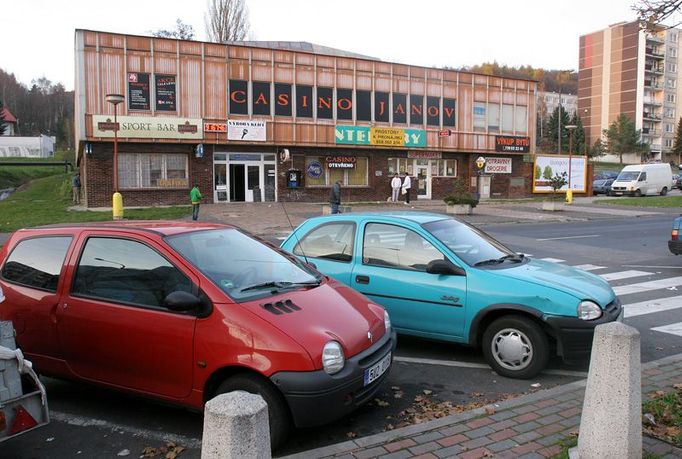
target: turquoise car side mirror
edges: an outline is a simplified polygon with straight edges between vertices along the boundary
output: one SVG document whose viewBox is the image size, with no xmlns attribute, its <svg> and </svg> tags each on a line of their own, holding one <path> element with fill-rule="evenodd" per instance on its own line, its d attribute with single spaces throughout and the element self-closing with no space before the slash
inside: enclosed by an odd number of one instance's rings
<svg viewBox="0 0 682 459">
<path fill-rule="evenodd" d="M 449 275 L 466 276 L 464 269 L 449 262 L 445 260 L 433 260 L 428 263 L 426 268 L 426 272 L 432 274 Z"/>
</svg>

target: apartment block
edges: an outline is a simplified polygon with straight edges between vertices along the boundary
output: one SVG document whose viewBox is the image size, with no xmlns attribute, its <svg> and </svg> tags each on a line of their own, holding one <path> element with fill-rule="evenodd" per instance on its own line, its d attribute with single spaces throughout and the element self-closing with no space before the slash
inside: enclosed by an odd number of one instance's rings
<svg viewBox="0 0 682 459">
<path fill-rule="evenodd" d="M 644 31 L 638 21 L 613 24 L 604 29 L 580 37 L 578 111 L 581 115 L 588 140 L 592 145 L 621 113 L 634 120 L 637 128 L 642 131 L 642 140 L 650 145 L 650 160 L 668 160 L 668 155 L 673 145 L 676 126 L 682 110 L 682 106 L 678 106 L 682 93 L 678 80 L 678 74 L 681 63 L 679 50 L 682 30 L 674 28 Z M 633 156 L 629 161 L 638 161 L 639 157 Z"/>
</svg>

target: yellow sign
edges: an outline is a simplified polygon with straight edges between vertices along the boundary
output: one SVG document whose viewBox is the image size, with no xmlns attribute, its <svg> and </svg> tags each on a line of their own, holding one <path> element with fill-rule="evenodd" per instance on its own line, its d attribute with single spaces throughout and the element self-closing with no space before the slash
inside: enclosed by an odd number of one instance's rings
<svg viewBox="0 0 682 459">
<path fill-rule="evenodd" d="M 372 145 L 389 146 L 405 146 L 405 132 L 403 129 L 385 128 L 380 128 L 372 127 L 370 131 L 370 142 Z"/>
</svg>

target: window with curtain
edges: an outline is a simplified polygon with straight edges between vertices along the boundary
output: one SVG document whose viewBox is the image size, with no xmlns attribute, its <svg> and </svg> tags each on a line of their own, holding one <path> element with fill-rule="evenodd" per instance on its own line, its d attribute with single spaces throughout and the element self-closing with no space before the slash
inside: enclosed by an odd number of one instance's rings
<svg viewBox="0 0 682 459">
<path fill-rule="evenodd" d="M 497 104 L 488 104 L 488 128 L 489 132 L 499 132 L 500 126 L 500 106 Z"/>
<path fill-rule="evenodd" d="M 486 103 L 482 102 L 475 102 L 473 108 L 473 125 L 475 131 L 486 131 Z"/>
<path fill-rule="evenodd" d="M 188 177 L 188 156 L 184 154 L 158 154 L 136 153 L 120 153 L 118 159 L 119 187 L 124 188 L 185 188 L 189 186 Z"/>
<path fill-rule="evenodd" d="M 508 133 L 512 133 L 514 128 L 513 122 L 514 106 L 509 104 L 502 104 L 502 115 L 501 119 L 502 125 L 501 123 L 502 132 Z"/>
<path fill-rule="evenodd" d="M 324 157 L 306 157 L 306 172 L 310 164 L 316 161 L 322 165 L 323 171 L 322 175 L 318 179 L 306 174 L 305 181 L 306 187 L 327 186 L 332 186 L 337 180 L 341 180 L 344 186 L 368 186 L 368 158 L 364 157 L 358 157 L 354 169 L 327 169 Z"/>
<path fill-rule="evenodd" d="M 514 125 L 516 133 L 527 133 L 527 106 L 516 106 L 515 109 Z"/>
</svg>

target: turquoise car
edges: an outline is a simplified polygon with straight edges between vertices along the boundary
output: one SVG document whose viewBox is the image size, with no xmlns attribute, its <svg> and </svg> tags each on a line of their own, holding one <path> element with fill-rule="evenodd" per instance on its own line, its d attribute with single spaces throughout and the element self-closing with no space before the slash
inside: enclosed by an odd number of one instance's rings
<svg viewBox="0 0 682 459">
<path fill-rule="evenodd" d="M 352 287 L 386 308 L 398 333 L 431 339 L 481 346 L 487 362 L 501 375 L 517 378 L 531 378 L 545 367 L 552 352 L 568 360 L 589 356 L 595 325 L 622 319 L 622 307 L 612 288 L 600 277 L 575 268 L 534 259 L 515 253 L 480 230 L 454 218 L 432 213 L 392 212 L 346 214 L 312 218 L 304 222 L 282 243 L 282 247 L 307 262 L 315 265 L 319 271 Z"/>
</svg>

